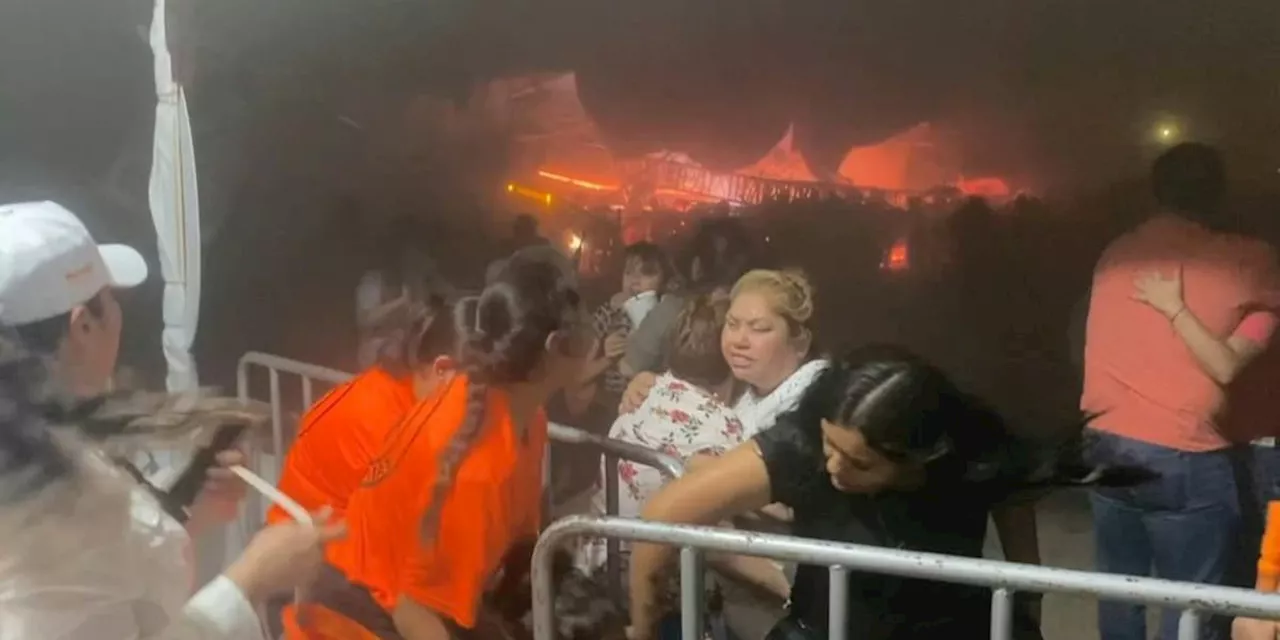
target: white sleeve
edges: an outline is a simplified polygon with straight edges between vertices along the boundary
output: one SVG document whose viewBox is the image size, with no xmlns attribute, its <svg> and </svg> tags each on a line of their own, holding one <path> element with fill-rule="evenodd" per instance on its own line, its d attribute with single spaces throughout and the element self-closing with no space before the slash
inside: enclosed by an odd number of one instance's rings
<svg viewBox="0 0 1280 640">
<path fill-rule="evenodd" d="M 49 590 L 0 604 L 0 636 L 5 640 L 266 640 L 257 613 L 236 585 L 221 575 L 190 599 L 168 624 L 157 629 L 143 620 L 154 622 L 155 617 L 164 615 L 161 605 L 144 602 L 95 597 L 81 589 L 68 593 L 59 593 Z M 72 605 L 69 601 L 86 597 L 90 600 L 82 606 Z M 144 632 L 144 626 L 154 629 Z"/>
<path fill-rule="evenodd" d="M 181 619 L 155 640 L 185 640 L 226 639 L 265 640 L 262 625 L 256 611 L 235 583 L 225 576 L 218 576 L 189 600 L 183 610 Z"/>
</svg>

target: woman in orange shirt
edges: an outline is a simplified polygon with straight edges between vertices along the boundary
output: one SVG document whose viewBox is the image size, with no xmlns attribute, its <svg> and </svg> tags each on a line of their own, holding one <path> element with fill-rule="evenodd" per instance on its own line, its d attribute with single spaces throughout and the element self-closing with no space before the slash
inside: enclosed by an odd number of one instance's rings
<svg viewBox="0 0 1280 640">
<path fill-rule="evenodd" d="M 384 344 L 381 361 L 351 380 L 337 387 L 309 409 L 299 425 L 298 435 L 286 458 L 279 484 L 281 491 L 312 512 L 326 506 L 333 508 L 335 518 L 343 518 L 349 498 L 359 485 L 369 464 L 381 449 L 387 434 L 418 401 L 434 394 L 453 376 L 456 345 L 454 326 L 448 307 L 441 298 L 434 298 L 413 312 Z M 277 506 L 268 511 L 267 519 L 270 524 L 291 520 L 290 516 Z"/>
<path fill-rule="evenodd" d="M 349 536 L 326 555 L 331 568 L 322 575 L 299 619 L 290 623 L 287 637 L 317 639 L 394 638 L 430 640 L 494 636 L 478 630 L 482 597 L 514 549 L 537 538 L 541 517 L 543 458 L 548 435 L 543 403 L 575 378 L 593 342 L 572 278 L 550 260 L 518 256 L 507 263 L 479 297 L 460 302 L 454 315 L 461 344 L 457 363 L 463 375 L 417 406 L 388 435 L 383 452 L 370 465 L 362 486 L 351 497 L 347 513 Z"/>
</svg>

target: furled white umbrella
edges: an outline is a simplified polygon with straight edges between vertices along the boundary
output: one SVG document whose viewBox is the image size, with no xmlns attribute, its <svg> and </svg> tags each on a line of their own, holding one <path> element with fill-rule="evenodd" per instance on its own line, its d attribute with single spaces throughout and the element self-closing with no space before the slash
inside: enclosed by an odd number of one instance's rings
<svg viewBox="0 0 1280 640">
<path fill-rule="evenodd" d="M 157 99 L 151 173 L 149 183 L 149 205 L 156 230 L 161 274 L 164 280 L 162 345 L 167 367 L 166 387 L 171 391 L 195 390 L 199 384 L 191 350 L 197 328 L 201 283 L 201 245 L 196 167 L 188 109 L 182 86 L 175 81 L 166 29 L 166 0 L 155 0 L 149 38 L 154 57 L 154 70 Z M 187 456 L 185 452 L 167 452 L 156 455 L 148 475 L 163 487 L 175 479 Z"/>
</svg>

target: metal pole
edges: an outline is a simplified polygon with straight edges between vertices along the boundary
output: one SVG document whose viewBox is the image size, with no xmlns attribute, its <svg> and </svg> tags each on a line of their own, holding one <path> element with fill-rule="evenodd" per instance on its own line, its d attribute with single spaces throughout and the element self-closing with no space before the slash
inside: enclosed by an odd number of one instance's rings
<svg viewBox="0 0 1280 640">
<path fill-rule="evenodd" d="M 569 541 L 581 537 L 616 537 L 631 541 L 679 547 L 694 547 L 706 551 L 762 557 L 802 563 L 848 566 L 858 571 L 1026 592 L 1083 593 L 1097 598 L 1177 609 L 1194 608 L 1199 612 L 1280 620 L 1280 597 L 1253 590 L 1106 574 L 911 551 L 707 527 L 683 526 L 618 518 L 587 518 L 578 516 L 562 519 L 548 528 L 538 542 L 536 554 L 549 555 Z"/>
<path fill-rule="evenodd" d="M 535 548 L 531 561 L 532 603 L 533 626 L 534 638 L 538 640 L 552 640 L 558 637 L 554 624 L 554 610 L 555 594 L 553 582 L 554 574 L 553 562 L 554 563 L 556 547 L 542 544 L 540 539 Z"/>
<path fill-rule="evenodd" d="M 829 599 L 828 640 L 847 640 L 848 634 L 849 577 L 847 568 L 842 566 L 834 566 L 829 569 Z"/>
<path fill-rule="evenodd" d="M 549 439 L 559 442 L 587 445 L 601 451 L 615 454 L 618 458 L 633 461 L 658 470 L 667 478 L 677 478 L 683 476 L 684 466 L 680 459 L 643 446 L 615 439 L 594 435 L 579 429 L 550 422 L 548 426 Z"/>
<path fill-rule="evenodd" d="M 625 592 L 622 583 L 621 558 L 621 541 L 616 538 L 606 538 L 606 575 L 610 596 L 614 602 L 621 602 Z M 607 451 L 604 455 L 604 468 L 606 496 L 606 511 L 609 516 L 616 516 L 619 512 L 620 491 L 618 476 L 618 457 Z"/>
<path fill-rule="evenodd" d="M 302 398 L 304 410 L 309 409 L 313 403 L 313 396 L 314 392 L 313 385 L 313 378 L 304 375 L 300 377 L 301 383 Z"/>
<path fill-rule="evenodd" d="M 237 367 L 237 396 L 240 401 L 247 403 L 249 399 L 248 361 L 242 358 Z"/>
<path fill-rule="evenodd" d="M 1178 640 L 1199 640 L 1201 628 L 1201 616 L 1199 612 L 1193 609 L 1184 609 L 1181 614 L 1178 627 Z"/>
<path fill-rule="evenodd" d="M 681 613 L 682 639 L 698 640 L 705 635 L 705 626 L 703 617 L 705 588 L 701 552 L 692 547 L 682 547 L 680 554 Z"/>
<path fill-rule="evenodd" d="M 991 609 L 990 636 L 991 640 L 1012 640 L 1013 600 L 1013 595 L 1011 591 L 1005 588 L 998 588 L 993 591 Z"/>
<path fill-rule="evenodd" d="M 269 368 L 269 382 L 272 426 L 272 442 L 273 448 L 272 455 L 277 458 L 285 454 L 283 439 L 283 422 L 280 389 L 280 381 L 279 372 L 273 368 Z M 277 482 L 279 473 L 270 479 Z"/>
<path fill-rule="evenodd" d="M 553 499 L 552 480 L 553 458 L 551 441 L 549 439 L 544 448 L 544 455 L 542 477 L 542 513 L 543 522 L 539 523 L 541 526 L 545 526 L 547 522 L 553 515 L 554 504 Z"/>
</svg>

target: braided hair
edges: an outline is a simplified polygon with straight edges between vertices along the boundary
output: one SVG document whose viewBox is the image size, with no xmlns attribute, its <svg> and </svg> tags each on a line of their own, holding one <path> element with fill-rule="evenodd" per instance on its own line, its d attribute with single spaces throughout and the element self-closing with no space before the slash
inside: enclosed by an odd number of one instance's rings
<svg viewBox="0 0 1280 640">
<path fill-rule="evenodd" d="M 448 305 L 443 297 L 434 294 L 428 296 L 424 302 L 411 303 L 393 326 L 386 329 L 386 337 L 379 352 L 378 365 L 388 372 L 398 376 L 412 373 L 422 366 L 430 364 L 437 356 L 453 353 L 456 349 L 456 328 Z"/>
<path fill-rule="evenodd" d="M 432 496 L 422 523 L 424 536 L 434 536 L 444 500 L 467 453 L 478 438 L 486 421 L 486 401 L 489 388 L 530 381 L 542 362 L 548 339 L 552 334 L 571 328 L 580 309 L 580 299 L 571 277 L 553 260 L 518 254 L 505 263 L 479 296 L 461 300 L 454 309 L 455 330 L 460 343 L 458 354 L 459 366 L 467 381 L 467 408 L 463 423 L 442 452 Z"/>
</svg>

